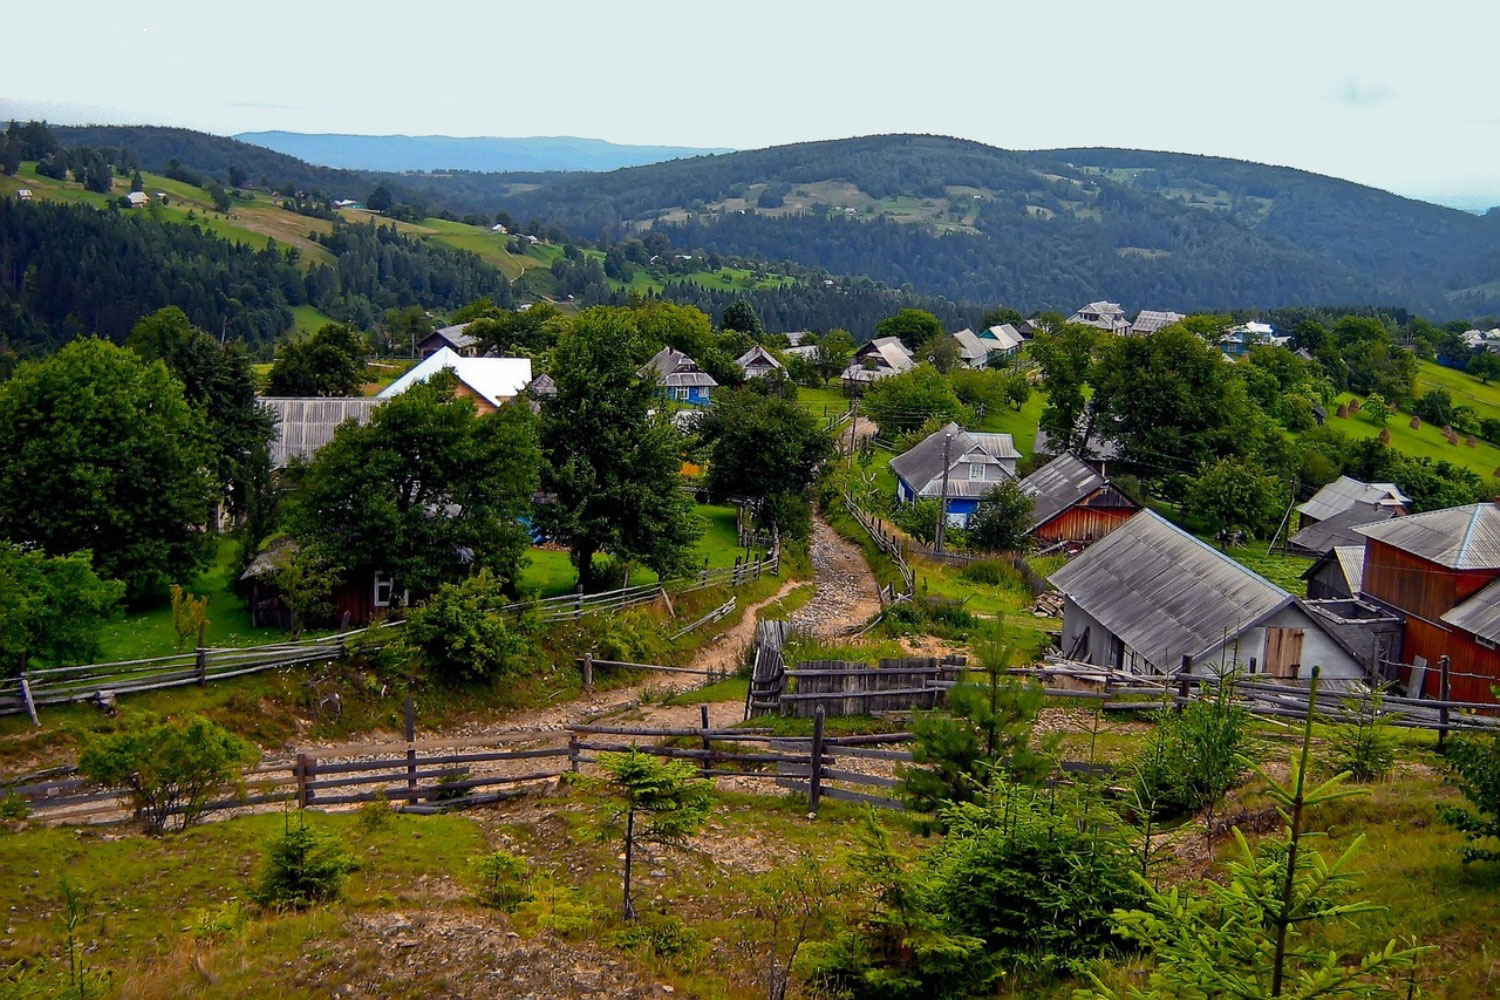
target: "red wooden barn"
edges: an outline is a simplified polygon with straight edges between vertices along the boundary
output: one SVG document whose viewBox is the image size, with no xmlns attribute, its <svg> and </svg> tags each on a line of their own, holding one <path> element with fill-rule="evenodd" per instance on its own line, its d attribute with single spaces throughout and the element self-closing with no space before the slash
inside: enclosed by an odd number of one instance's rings
<svg viewBox="0 0 1500 1000">
<path fill-rule="evenodd" d="M 1427 697 L 1438 697 L 1440 681 L 1436 669 L 1440 655 L 1450 656 L 1450 697 L 1455 700 L 1496 702 L 1491 685 L 1500 684 L 1500 504 L 1483 503 L 1432 511 L 1355 528 L 1366 539 L 1361 591 L 1364 596 L 1405 616 L 1402 659 L 1407 663 L 1428 668 L 1422 688 Z"/>
<path fill-rule="evenodd" d="M 1079 544 L 1091 543 L 1107 535 L 1139 510 L 1139 505 L 1123 494 L 1092 466 L 1069 452 L 1065 452 L 1021 481 L 1021 489 L 1033 498 L 1033 519 L 1031 534 L 1045 545 L 1060 542 Z"/>
</svg>

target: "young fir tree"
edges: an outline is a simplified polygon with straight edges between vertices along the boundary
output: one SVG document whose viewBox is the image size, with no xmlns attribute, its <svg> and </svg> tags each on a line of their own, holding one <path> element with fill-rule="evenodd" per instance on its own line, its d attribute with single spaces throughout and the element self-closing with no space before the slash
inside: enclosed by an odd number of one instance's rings
<svg viewBox="0 0 1500 1000">
<path fill-rule="evenodd" d="M 685 761 L 659 761 L 638 749 L 624 753 L 603 755 L 599 761 L 606 774 L 606 788 L 623 800 L 607 827 L 616 830 L 620 821 L 624 821 L 623 840 L 622 898 L 625 918 L 633 920 L 637 915 L 633 899 L 633 865 L 636 853 L 648 849 L 651 845 L 676 846 L 697 830 L 705 820 L 711 803 L 711 790 L 708 782 L 697 778 L 697 771 Z"/>
</svg>

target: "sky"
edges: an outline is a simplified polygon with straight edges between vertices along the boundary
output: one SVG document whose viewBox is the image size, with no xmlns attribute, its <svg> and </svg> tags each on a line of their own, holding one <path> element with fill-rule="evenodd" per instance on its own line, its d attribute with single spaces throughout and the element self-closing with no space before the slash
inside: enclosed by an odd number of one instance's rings
<svg viewBox="0 0 1500 1000">
<path fill-rule="evenodd" d="M 1500 77 L 1491 63 L 1500 10 L 1495 0 L 1179 2 L 1165 0 L 1038 2 L 763 0 L 754 4 L 641 0 L 350 2 L 264 0 L 248 5 L 148 1 L 126 6 L 74 0 L 63 7 L 23 3 L 5 12 L 6 56 L 0 63 L 0 116 L 44 114 L 53 121 L 170 124 L 223 134 L 255 130 L 512 136 L 573 134 L 619 142 L 744 148 L 875 133 L 918 132 L 959 136 L 1010 149 L 1118 146 L 1226 156 L 1307 169 L 1466 209 L 1500 205 Z"/>
</svg>

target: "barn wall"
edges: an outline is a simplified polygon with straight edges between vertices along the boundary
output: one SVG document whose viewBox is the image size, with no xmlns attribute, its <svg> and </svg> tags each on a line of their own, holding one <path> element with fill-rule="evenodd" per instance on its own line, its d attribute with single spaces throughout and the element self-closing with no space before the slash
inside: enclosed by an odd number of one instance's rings
<svg viewBox="0 0 1500 1000">
<path fill-rule="evenodd" d="M 1456 571 L 1394 548 L 1374 539 L 1367 539 L 1362 590 L 1381 601 L 1407 612 L 1435 621 L 1500 575 L 1495 571 Z"/>
<path fill-rule="evenodd" d="M 1096 508 L 1081 506 L 1074 506 L 1037 528 L 1034 533 L 1035 537 L 1046 542 L 1068 541 L 1073 542 L 1096 541 L 1108 534 L 1131 517 L 1135 511 L 1122 508 Z"/>
<path fill-rule="evenodd" d="M 1425 658 L 1428 668 L 1424 684 L 1424 696 L 1435 698 L 1440 695 L 1439 657 L 1450 655 L 1450 697 L 1454 700 L 1492 702 L 1496 700 L 1490 689 L 1492 684 L 1500 684 L 1500 650 L 1482 648 L 1469 634 L 1437 624 L 1413 618 L 1406 622 L 1402 658 L 1406 663 L 1415 663 L 1417 657 Z M 1476 674 L 1482 676 L 1468 678 L 1463 674 Z"/>
</svg>

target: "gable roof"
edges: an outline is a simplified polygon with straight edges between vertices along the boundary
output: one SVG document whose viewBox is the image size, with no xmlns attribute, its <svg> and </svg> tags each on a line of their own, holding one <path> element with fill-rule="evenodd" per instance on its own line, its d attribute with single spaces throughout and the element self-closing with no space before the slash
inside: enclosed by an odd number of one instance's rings
<svg viewBox="0 0 1500 1000">
<path fill-rule="evenodd" d="M 531 358 L 469 358 L 461 356 L 448 347 L 442 347 L 378 394 L 377 398 L 387 399 L 401 394 L 417 383 L 424 382 L 440 371 L 451 370 L 464 385 L 487 402 L 497 406 L 504 401 L 517 395 L 531 380 Z"/>
<path fill-rule="evenodd" d="M 423 344 L 435 337 L 441 338 L 454 348 L 460 350 L 472 346 L 477 342 L 477 338 L 464 333 L 471 323 L 464 323 L 441 328 L 423 338 Z"/>
<path fill-rule="evenodd" d="M 1363 549 L 1363 537 L 1357 533 L 1354 528 L 1399 516 L 1399 511 L 1390 507 L 1360 502 L 1348 509 L 1333 514 L 1304 528 L 1290 536 L 1287 543 L 1310 552 L 1327 552 L 1337 546 L 1355 546 Z"/>
<path fill-rule="evenodd" d="M 1317 491 L 1310 499 L 1296 508 L 1301 513 L 1309 517 L 1321 520 L 1340 512 L 1352 509 L 1358 504 L 1403 507 L 1411 502 L 1394 483 L 1366 483 L 1345 475 L 1340 476 Z"/>
<path fill-rule="evenodd" d="M 954 333 L 950 336 L 957 342 L 961 357 L 970 364 L 983 362 L 993 348 L 992 344 L 987 344 L 969 328 L 965 328 Z"/>
<path fill-rule="evenodd" d="M 742 369 L 746 369 L 753 364 L 762 367 L 768 366 L 779 369 L 785 368 L 778 359 L 763 347 L 756 345 L 735 360 L 736 365 Z"/>
<path fill-rule="evenodd" d="M 993 341 L 998 344 L 998 349 L 1005 350 L 1010 350 L 1020 347 L 1024 342 L 1025 338 L 1014 326 L 1008 323 L 991 326 L 979 335 L 981 340 Z"/>
<path fill-rule="evenodd" d="M 1355 528 L 1355 533 L 1452 569 L 1500 569 L 1500 504 L 1480 503 L 1425 512 Z"/>
<path fill-rule="evenodd" d="M 960 464 L 977 462 L 1002 466 L 1000 460 L 1020 458 L 1010 434 L 970 432 L 951 422 L 891 461 L 890 468 L 920 496 L 938 497 L 942 492 L 944 435 L 953 435 L 949 451 L 949 471 Z M 949 498 L 982 496 L 996 485 L 996 479 L 968 480 L 965 476 L 950 476 L 947 494 Z"/>
<path fill-rule="evenodd" d="M 1033 498 L 1032 530 L 1040 527 L 1110 483 L 1092 467 L 1069 452 L 1065 452 L 1020 481 L 1021 489 Z"/>
<path fill-rule="evenodd" d="M 859 362 L 868 357 L 875 357 L 887 367 L 897 372 L 904 372 L 915 366 L 914 358 L 898 337 L 885 337 L 872 340 L 857 351 L 854 356 L 855 363 L 851 367 L 860 367 Z"/>
<path fill-rule="evenodd" d="M 276 427 L 269 445 L 272 469 L 284 468 L 294 459 L 308 459 L 331 440 L 338 426 L 351 420 L 363 425 L 382 400 L 372 397 L 258 397 L 256 402 L 276 415 Z"/>
<path fill-rule="evenodd" d="M 1161 670 L 1174 670 L 1183 654 L 1196 658 L 1294 602 L 1291 594 L 1147 509 L 1131 518 L 1050 576 L 1050 581 L 1086 613 Z"/>
<path fill-rule="evenodd" d="M 1487 585 L 1467 600 L 1441 616 L 1441 621 L 1493 643 L 1500 643 L 1500 579 Z"/>
<path fill-rule="evenodd" d="M 1131 327 L 1133 334 L 1148 334 L 1183 320 L 1185 316 L 1174 311 L 1154 310 L 1143 309 L 1137 315 Z"/>
<path fill-rule="evenodd" d="M 645 376 L 653 371 L 663 385 L 670 388 L 689 387 L 713 387 L 719 384 L 710 376 L 701 370 L 697 364 L 684 353 L 668 346 L 663 348 L 638 370 L 638 374 Z"/>
</svg>

